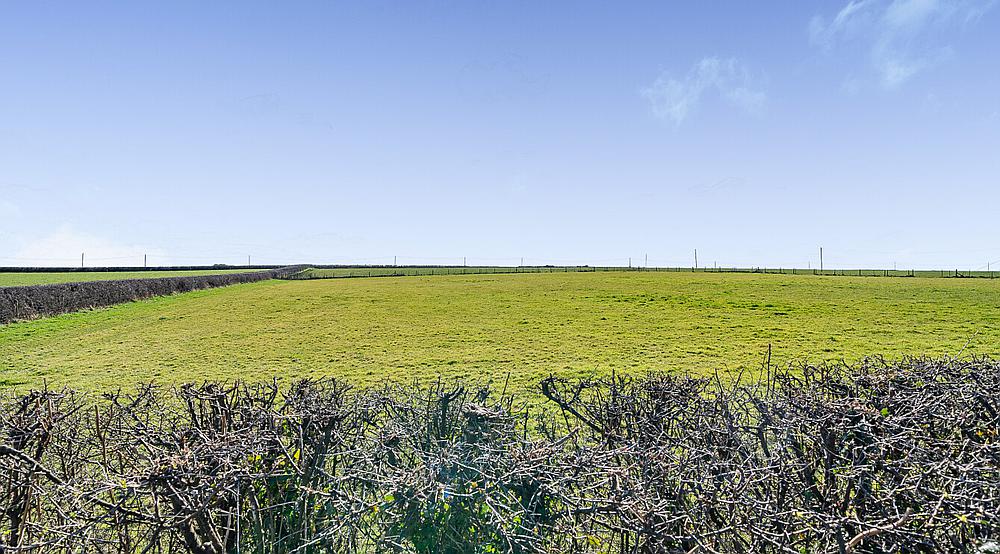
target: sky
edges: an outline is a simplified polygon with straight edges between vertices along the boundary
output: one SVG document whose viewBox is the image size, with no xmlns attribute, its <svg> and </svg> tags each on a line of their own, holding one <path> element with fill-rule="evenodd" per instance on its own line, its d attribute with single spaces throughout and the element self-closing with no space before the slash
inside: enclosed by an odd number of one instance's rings
<svg viewBox="0 0 1000 554">
<path fill-rule="evenodd" d="M 994 1 L 894 0 L 731 2 L 60 2 L 0 0 L 0 266 L 79 265 L 140 265 L 146 254 L 150 265 L 310 263 L 562 264 L 690 266 L 697 248 L 700 265 L 816 267 L 823 246 L 826 267 L 1000 269 L 1000 6 Z"/>
</svg>

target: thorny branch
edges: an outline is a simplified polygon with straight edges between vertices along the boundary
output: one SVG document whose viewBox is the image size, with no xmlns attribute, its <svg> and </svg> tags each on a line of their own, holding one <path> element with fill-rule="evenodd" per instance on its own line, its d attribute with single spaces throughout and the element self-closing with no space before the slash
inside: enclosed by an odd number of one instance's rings
<svg viewBox="0 0 1000 554">
<path fill-rule="evenodd" d="M 276 383 L 186 386 L 166 391 L 153 386 L 93 398 L 68 390 L 0 397 L 0 553 L 57 551 L 230 553 L 325 552 L 507 553 L 548 552 L 639 553 L 668 552 L 986 552 L 997 547 L 1000 512 L 1000 364 L 987 359 L 910 360 L 892 365 L 874 358 L 856 367 L 816 366 L 762 371 L 756 383 L 659 375 L 570 381 L 550 377 L 540 384 L 547 403 L 530 409 L 484 387 L 437 385 L 356 391 L 336 380 L 301 381 L 284 388 Z"/>
</svg>

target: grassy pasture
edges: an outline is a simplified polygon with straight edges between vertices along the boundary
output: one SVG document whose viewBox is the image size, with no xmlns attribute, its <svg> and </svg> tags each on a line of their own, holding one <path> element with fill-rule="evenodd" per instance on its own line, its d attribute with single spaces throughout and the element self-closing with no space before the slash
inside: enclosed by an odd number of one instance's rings
<svg viewBox="0 0 1000 554">
<path fill-rule="evenodd" d="M 373 266 L 363 267 L 309 268 L 295 275 L 293 279 L 323 279 L 373 277 L 388 277 L 450 275 L 541 273 L 589 272 L 603 271 L 637 271 L 630 268 L 618 267 L 557 266 L 426 266 Z"/>
<path fill-rule="evenodd" d="M 995 279 L 1000 277 L 1000 272 L 975 270 L 902 270 L 880 269 L 809 269 L 762 267 L 714 267 L 702 268 L 664 267 L 576 266 L 364 266 L 310 268 L 295 276 L 299 279 L 315 279 L 367 277 L 488 274 L 527 273 L 604 272 L 626 272 L 735 273 L 814 276 L 882 277 L 963 278 Z"/>
<path fill-rule="evenodd" d="M 271 281 L 189 293 L 0 327 L 0 383 L 19 386 L 66 385 L 87 389 L 107 389 L 147 380 L 171 382 L 242 378 L 250 380 L 335 375 L 363 385 L 390 379 L 450 377 L 503 380 L 508 373 L 515 388 L 533 387 L 546 374 L 577 375 L 609 371 L 683 370 L 700 371 L 758 366 L 771 343 L 774 362 L 840 360 L 853 361 L 864 355 L 958 354 L 968 342 L 965 353 L 996 354 L 1000 329 L 1000 282 L 982 279 L 871 278 L 677 272 L 570 273 L 459 275 L 366 279 Z"/>
<path fill-rule="evenodd" d="M 214 270 L 148 271 L 99 271 L 89 272 L 85 271 L 73 272 L 44 272 L 6 273 L 0 272 L 0 287 L 37 285 L 93 281 L 188 276 L 208 275 L 234 273 L 243 273 L 255 270 L 241 269 L 229 269 L 227 270 Z"/>
</svg>

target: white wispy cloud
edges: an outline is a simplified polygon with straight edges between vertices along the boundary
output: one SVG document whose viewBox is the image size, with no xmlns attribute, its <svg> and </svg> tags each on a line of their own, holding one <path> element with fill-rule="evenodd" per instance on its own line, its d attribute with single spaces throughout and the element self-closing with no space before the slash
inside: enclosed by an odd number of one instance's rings
<svg viewBox="0 0 1000 554">
<path fill-rule="evenodd" d="M 948 58 L 954 50 L 947 41 L 948 37 L 981 19 L 995 4 L 997 0 L 850 0 L 831 20 L 821 16 L 814 16 L 809 24 L 810 43 L 829 53 L 840 47 L 862 44 L 870 65 L 882 87 L 892 89 L 900 86 L 918 74 Z"/>
<path fill-rule="evenodd" d="M 684 77 L 678 78 L 665 73 L 649 86 L 640 90 L 641 95 L 649 101 L 654 115 L 659 118 L 672 121 L 677 125 L 683 122 L 691 113 L 695 111 L 706 95 L 715 94 L 728 103 L 750 113 L 759 114 L 763 109 L 767 99 L 766 94 L 755 85 L 751 72 L 745 65 L 735 58 L 723 59 L 715 57 L 706 57 L 695 64 Z"/>
<path fill-rule="evenodd" d="M 38 266 L 79 266 L 81 253 L 85 253 L 85 264 L 91 266 L 135 266 L 142 265 L 144 255 L 148 254 L 159 264 L 165 263 L 166 255 L 162 250 L 98 236 L 76 230 L 70 226 L 62 226 L 46 235 L 24 242 L 14 255 L 19 265 Z"/>
</svg>

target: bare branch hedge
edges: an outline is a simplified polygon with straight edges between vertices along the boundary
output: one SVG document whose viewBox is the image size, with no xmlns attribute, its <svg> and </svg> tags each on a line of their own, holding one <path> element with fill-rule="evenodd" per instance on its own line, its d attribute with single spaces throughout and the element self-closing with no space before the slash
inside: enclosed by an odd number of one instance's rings
<svg viewBox="0 0 1000 554">
<path fill-rule="evenodd" d="M 0 324 L 32 319 L 98 307 L 102 307 L 154 297 L 195 290 L 288 277 L 304 270 L 306 266 L 291 266 L 278 269 L 240 273 L 102 281 L 11 287 L 0 287 Z"/>
<path fill-rule="evenodd" d="M 0 401 L 0 552 L 375 552 L 462 553 L 591 552 L 597 553 L 792 552 L 995 552 L 1000 531 L 1000 364 L 990 360 L 917 360 L 889 364 L 873 359 L 857 367 L 825 366 L 766 372 L 750 383 L 658 375 L 571 381 L 549 378 L 540 385 L 549 404 L 529 409 L 487 388 L 390 386 L 358 392 L 338 381 L 302 381 L 286 387 L 273 384 L 206 384 L 166 390 L 153 387 L 95 398 L 68 391 L 38 391 Z"/>
</svg>

